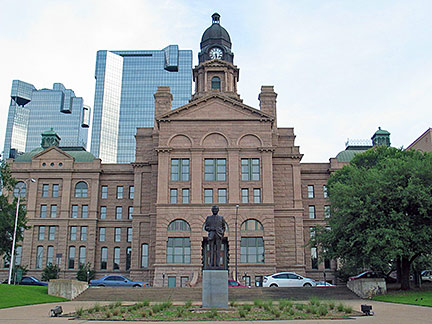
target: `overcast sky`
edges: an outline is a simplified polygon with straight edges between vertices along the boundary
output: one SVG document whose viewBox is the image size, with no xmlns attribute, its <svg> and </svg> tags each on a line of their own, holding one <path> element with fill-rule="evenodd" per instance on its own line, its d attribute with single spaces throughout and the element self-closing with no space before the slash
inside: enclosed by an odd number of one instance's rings
<svg viewBox="0 0 432 324">
<path fill-rule="evenodd" d="M 234 62 L 240 69 L 239 93 L 246 104 L 258 108 L 259 104 L 257 99 L 261 85 L 274 85 L 277 93 L 278 127 L 293 127 L 305 162 L 325 162 L 345 148 L 346 139 L 369 139 L 379 126 L 391 132 L 392 146 L 407 146 L 431 126 L 432 84 L 432 1 L 428 0 L 325 0 L 245 1 L 93 0 L 0 0 L 0 111 L 2 116 L 0 126 L 0 146 L 2 151 L 3 147 L 12 80 L 17 79 L 31 83 L 37 88 L 51 88 L 53 83 L 60 82 L 83 98 L 85 103 L 93 107 L 95 79 L 94 74 L 97 50 L 150 50 L 161 49 L 170 44 L 178 44 L 181 49 L 192 49 L 195 66 L 202 33 L 211 23 L 211 14 L 218 12 L 221 16 L 221 24 L 229 32 L 233 44 Z"/>
</svg>

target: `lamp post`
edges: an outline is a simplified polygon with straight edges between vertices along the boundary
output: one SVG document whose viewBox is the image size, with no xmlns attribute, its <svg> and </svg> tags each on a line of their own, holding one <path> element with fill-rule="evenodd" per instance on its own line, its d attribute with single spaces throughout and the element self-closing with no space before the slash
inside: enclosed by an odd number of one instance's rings
<svg viewBox="0 0 432 324">
<path fill-rule="evenodd" d="M 235 224 L 235 280 L 238 281 L 238 246 L 237 239 L 238 215 L 239 206 L 238 204 L 234 207 L 236 207 Z"/>
<path fill-rule="evenodd" d="M 18 222 L 19 211 L 21 192 L 23 186 L 19 186 L 18 191 L 18 195 L 16 208 L 16 212 L 14 225 L 13 242 L 12 241 L 11 257 L 9 267 L 9 271 L 8 282 L 9 286 L 11 284 L 12 272 L 14 265 L 15 250 L 17 226 Z M 25 186 L 27 181 L 30 180 L 31 182 L 35 182 L 36 180 L 32 178 L 31 179 L 27 179 L 24 186 Z"/>
</svg>

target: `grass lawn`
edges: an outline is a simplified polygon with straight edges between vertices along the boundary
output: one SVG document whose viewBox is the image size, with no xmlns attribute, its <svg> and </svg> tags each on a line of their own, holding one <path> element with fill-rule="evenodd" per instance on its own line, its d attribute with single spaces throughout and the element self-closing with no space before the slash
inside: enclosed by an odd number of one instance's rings
<svg viewBox="0 0 432 324">
<path fill-rule="evenodd" d="M 405 292 L 393 293 L 390 294 L 378 296 L 373 297 L 373 300 L 380 301 L 407 304 L 432 307 L 432 291 L 409 291 Z"/>
<path fill-rule="evenodd" d="M 26 286 L 14 285 L 0 284 L 0 309 L 3 308 L 28 305 L 45 303 L 66 301 L 67 299 L 62 298 L 48 295 L 48 287 L 38 286 Z"/>
</svg>

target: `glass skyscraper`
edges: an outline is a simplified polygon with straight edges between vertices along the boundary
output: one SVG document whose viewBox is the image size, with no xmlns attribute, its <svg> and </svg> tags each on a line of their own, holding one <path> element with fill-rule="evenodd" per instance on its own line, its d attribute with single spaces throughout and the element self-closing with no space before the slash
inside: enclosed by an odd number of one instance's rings
<svg viewBox="0 0 432 324">
<path fill-rule="evenodd" d="M 154 94 L 159 86 L 169 86 L 173 97 L 172 107 L 173 109 L 188 103 L 192 90 L 192 50 L 179 50 L 178 45 L 170 45 L 162 50 L 130 51 L 111 51 L 103 50 L 97 52 L 97 57 L 95 74 L 96 82 L 91 143 L 91 152 L 97 157 L 101 158 L 104 163 L 128 163 L 135 160 L 135 137 L 137 127 L 152 127 L 154 122 Z"/>
<path fill-rule="evenodd" d="M 13 80 L 11 94 L 11 98 L 6 129 L 6 133 L 3 153 L 5 158 L 13 157 L 17 154 L 30 151 L 35 148 L 40 147 L 41 137 L 41 133 L 52 128 L 61 137 L 61 146 L 87 147 L 90 107 L 83 105 L 83 98 L 75 96 L 74 91 L 65 88 L 63 84 L 54 82 L 53 89 L 42 89 L 38 90 L 31 84 L 18 80 Z"/>
</svg>

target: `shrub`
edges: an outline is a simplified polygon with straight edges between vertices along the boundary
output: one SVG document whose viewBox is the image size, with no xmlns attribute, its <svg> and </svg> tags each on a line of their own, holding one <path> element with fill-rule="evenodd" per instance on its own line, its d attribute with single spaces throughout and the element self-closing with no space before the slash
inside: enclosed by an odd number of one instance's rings
<svg viewBox="0 0 432 324">
<path fill-rule="evenodd" d="M 101 306 L 97 303 L 96 303 L 93 308 L 94 308 L 95 311 L 98 312 L 101 310 Z"/>
<path fill-rule="evenodd" d="M 146 307 L 150 305 L 150 302 L 148 300 L 144 300 L 140 303 L 137 303 L 141 306 L 139 307 Z"/>
<path fill-rule="evenodd" d="M 111 312 L 107 311 L 105 314 L 106 319 L 107 318 L 111 318 L 112 315 Z"/>
<path fill-rule="evenodd" d="M 245 309 L 241 309 L 241 307 L 238 311 L 239 313 L 239 315 L 241 318 L 245 318 L 247 313 L 246 314 L 246 310 Z"/>
<path fill-rule="evenodd" d="M 230 302 L 230 306 L 232 307 L 236 307 L 236 305 L 237 305 L 235 300 L 231 300 Z"/>
<path fill-rule="evenodd" d="M 344 311 L 346 314 L 349 314 L 353 312 L 353 308 L 350 306 L 345 306 Z"/>
<path fill-rule="evenodd" d="M 296 304 L 296 309 L 300 311 L 303 311 L 305 309 L 305 305 L 303 304 Z"/>
<path fill-rule="evenodd" d="M 314 305 L 319 306 L 320 304 L 320 302 L 318 298 L 314 297 L 313 297 L 309 299 L 309 303 L 310 305 Z"/>
<path fill-rule="evenodd" d="M 328 304 L 329 309 L 332 310 L 335 308 L 335 303 L 332 301 L 331 300 Z"/>
<path fill-rule="evenodd" d="M 42 281 L 48 281 L 51 279 L 58 279 L 58 274 L 60 270 L 58 266 L 51 263 L 49 263 L 43 270 L 42 275 L 41 277 Z"/>
<path fill-rule="evenodd" d="M 192 305 L 192 301 L 191 300 L 187 300 L 185 304 L 185 306 L 187 309 L 191 307 Z"/>
<path fill-rule="evenodd" d="M 141 317 L 145 318 L 146 316 L 147 318 L 147 311 L 146 313 L 145 311 L 141 313 Z"/>
<path fill-rule="evenodd" d="M 118 308 L 115 308 L 112 313 L 114 317 L 115 316 L 117 316 L 121 313 L 120 312 Z"/>
<path fill-rule="evenodd" d="M 183 317 L 186 309 L 184 308 L 186 307 L 180 306 L 178 307 L 177 308 L 175 314 L 177 318 L 179 318 Z"/>
<path fill-rule="evenodd" d="M 83 315 L 84 311 L 82 307 L 77 308 L 75 310 L 75 314 L 79 317 L 81 317 Z"/>
<path fill-rule="evenodd" d="M 88 264 L 81 264 L 79 265 L 79 269 L 76 276 L 77 280 L 86 282 L 90 282 L 90 280 L 94 279 L 96 273 L 94 269 L 92 269 L 90 263 L 86 263 Z"/>
<path fill-rule="evenodd" d="M 263 301 L 258 299 L 255 299 L 254 302 L 254 306 L 261 308 L 262 308 L 263 304 Z"/>
<path fill-rule="evenodd" d="M 209 312 L 208 313 L 208 317 L 214 319 L 212 318 L 216 318 L 218 314 L 216 310 L 214 309 Z"/>
<path fill-rule="evenodd" d="M 343 312 L 345 308 L 343 304 L 341 303 L 337 306 L 337 310 L 340 312 Z"/>
<path fill-rule="evenodd" d="M 113 303 L 114 307 L 119 307 L 123 304 L 119 301 L 115 302 L 114 305 Z"/>
<path fill-rule="evenodd" d="M 326 316 L 328 314 L 328 310 L 326 306 L 322 304 L 322 306 L 321 304 L 318 308 L 318 314 L 321 316 Z"/>
</svg>

